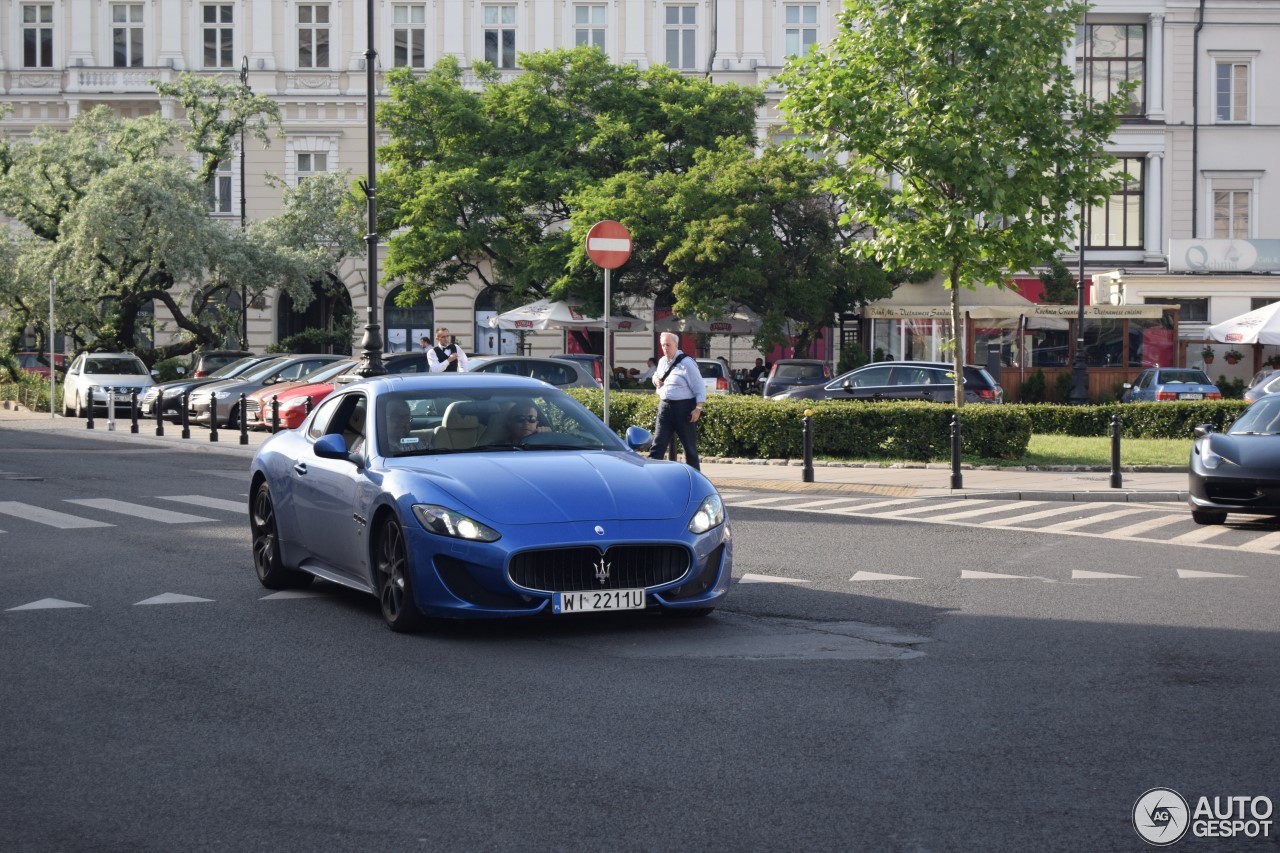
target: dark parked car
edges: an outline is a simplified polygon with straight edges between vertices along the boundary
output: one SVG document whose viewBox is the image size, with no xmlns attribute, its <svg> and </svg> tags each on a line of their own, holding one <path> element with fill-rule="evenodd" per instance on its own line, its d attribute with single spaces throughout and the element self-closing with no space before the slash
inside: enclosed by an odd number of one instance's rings
<svg viewBox="0 0 1280 853">
<path fill-rule="evenodd" d="M 154 417 L 157 404 L 163 392 L 163 417 L 174 422 L 181 418 L 182 395 L 195 389 L 221 380 L 238 376 L 280 356 L 249 356 L 231 362 L 217 369 L 209 376 L 197 379 L 193 377 L 174 380 L 158 384 L 148 389 L 140 399 L 139 405 L 140 413 L 145 417 Z"/>
<path fill-rule="evenodd" d="M 1280 370 L 1266 370 L 1257 374 L 1243 393 L 1243 399 L 1251 403 L 1269 394 L 1280 392 Z"/>
<path fill-rule="evenodd" d="M 212 375 L 215 371 L 224 366 L 246 357 L 253 357 L 257 355 L 253 352 L 241 350 L 217 350 L 196 353 L 193 363 L 192 378 L 204 378 Z"/>
<path fill-rule="evenodd" d="M 1188 500 L 1194 522 L 1205 525 L 1224 523 L 1228 513 L 1239 513 L 1280 516 L 1280 395 L 1269 395 L 1254 403 L 1221 434 L 1210 425 L 1197 426 L 1190 456 Z"/>
<path fill-rule="evenodd" d="M 1145 402 L 1201 400 L 1221 400 L 1222 393 L 1203 371 L 1197 368 L 1150 368 L 1142 372 L 1132 384 L 1125 383 L 1126 390 L 1120 402 Z"/>
<path fill-rule="evenodd" d="M 545 358 L 521 356 L 485 356 L 470 359 L 467 373 L 495 373 L 514 376 L 525 376 L 540 380 L 558 387 L 573 387 L 596 388 L 600 387 L 585 365 L 579 361 L 557 358 Z"/>
<path fill-rule="evenodd" d="M 837 377 L 825 385 L 804 386 L 770 397 L 775 400 L 796 399 L 829 400 L 896 401 L 921 400 L 954 403 L 954 377 L 952 365 L 946 362 L 897 361 L 875 363 L 861 367 Z M 1003 403 L 1003 389 L 982 366 L 964 365 L 965 402 L 970 403 Z"/>
<path fill-rule="evenodd" d="M 298 355 L 288 355 L 260 366 L 242 375 L 218 381 L 199 388 L 189 396 L 188 409 L 190 420 L 203 423 L 215 420 L 218 426 L 235 427 L 239 425 L 240 409 L 239 398 L 241 394 L 248 395 L 268 385 L 289 382 L 299 379 L 335 361 L 346 360 L 348 356 L 333 354 L 302 354 Z"/>
<path fill-rule="evenodd" d="M 773 364 L 762 386 L 762 396 L 767 397 L 802 387 L 826 384 L 832 377 L 831 368 L 825 361 L 814 359 L 796 359 L 780 359 Z"/>
</svg>

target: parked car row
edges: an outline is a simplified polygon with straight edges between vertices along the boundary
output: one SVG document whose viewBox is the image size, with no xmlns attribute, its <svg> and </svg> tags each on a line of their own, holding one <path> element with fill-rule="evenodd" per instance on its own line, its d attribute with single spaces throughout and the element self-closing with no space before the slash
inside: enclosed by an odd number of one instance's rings
<svg viewBox="0 0 1280 853">
<path fill-rule="evenodd" d="M 809 384 L 794 386 L 780 393 L 766 393 L 767 399 L 890 401 L 909 401 L 916 400 L 951 403 L 956 399 L 953 366 L 947 362 L 894 361 L 873 363 L 847 372 L 824 384 Z M 976 365 L 963 365 L 963 385 L 966 403 L 1003 403 L 1003 390 L 986 369 Z"/>
</svg>

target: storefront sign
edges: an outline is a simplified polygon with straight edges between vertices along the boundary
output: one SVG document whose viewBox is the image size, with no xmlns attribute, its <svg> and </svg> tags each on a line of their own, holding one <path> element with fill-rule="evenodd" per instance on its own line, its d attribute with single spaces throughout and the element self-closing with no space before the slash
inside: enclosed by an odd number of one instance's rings
<svg viewBox="0 0 1280 853">
<path fill-rule="evenodd" d="M 1253 240 L 1235 239 L 1170 239 L 1169 244 L 1169 268 L 1171 272 L 1232 273 L 1255 273 L 1280 272 L 1280 239 Z"/>
</svg>

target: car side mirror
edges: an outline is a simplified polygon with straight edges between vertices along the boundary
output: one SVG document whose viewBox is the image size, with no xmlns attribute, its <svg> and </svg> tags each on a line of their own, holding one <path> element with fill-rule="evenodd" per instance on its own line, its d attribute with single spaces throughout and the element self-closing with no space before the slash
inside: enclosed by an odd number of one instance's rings
<svg viewBox="0 0 1280 853">
<path fill-rule="evenodd" d="M 1193 431 L 1194 436 L 1197 438 L 1202 438 L 1211 433 L 1215 432 L 1214 426 L 1211 424 L 1202 424 L 1196 426 Z"/>
<path fill-rule="evenodd" d="M 1122 386 L 1125 390 L 1130 389 L 1134 386 L 1132 384 L 1128 382 L 1124 382 L 1123 384 L 1122 382 Z"/>
<path fill-rule="evenodd" d="M 181 366 L 176 366 L 176 373 L 180 376 L 185 375 L 186 371 L 187 372 L 185 367 Z"/>
<path fill-rule="evenodd" d="M 349 461 L 350 453 L 343 435 L 339 434 L 328 434 L 319 438 L 313 446 L 315 454 L 321 458 Z"/>
<path fill-rule="evenodd" d="M 852 385 L 851 380 L 846 379 L 842 385 L 843 390 L 848 393 L 852 393 L 853 389 Z"/>
<path fill-rule="evenodd" d="M 649 450 L 652 446 L 652 435 L 647 429 L 637 426 L 632 426 L 627 429 L 626 436 L 626 443 L 632 450 L 638 453 Z"/>
<path fill-rule="evenodd" d="M 150 375 L 154 378 L 159 376 L 160 374 L 159 370 L 153 369 L 151 370 L 150 371 Z"/>
</svg>

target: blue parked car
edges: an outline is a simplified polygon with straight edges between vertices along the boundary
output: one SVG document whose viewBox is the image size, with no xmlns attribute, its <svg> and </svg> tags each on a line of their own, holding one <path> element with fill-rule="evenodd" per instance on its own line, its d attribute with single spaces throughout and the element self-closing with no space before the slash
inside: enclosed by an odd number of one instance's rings
<svg viewBox="0 0 1280 853">
<path fill-rule="evenodd" d="M 1124 383 L 1125 391 L 1120 402 L 1140 402 L 1218 400 L 1222 399 L 1221 391 L 1202 370 L 1195 368 L 1157 368 L 1145 369 L 1133 383 Z"/>
<path fill-rule="evenodd" d="M 468 373 L 386 376 L 356 382 L 329 395 L 296 430 L 276 434 L 261 447 L 252 462 L 249 495 L 253 561 L 259 582 L 271 589 L 305 585 L 317 577 L 378 596 L 384 621 L 395 631 L 417 630 L 436 618 L 504 617 L 649 609 L 676 615 L 705 616 L 723 599 L 731 583 L 732 541 L 722 499 L 708 478 L 681 463 L 652 460 L 635 453 L 652 442 L 648 431 L 632 426 L 626 445 L 592 413 L 559 389 L 527 377 Z"/>
</svg>

